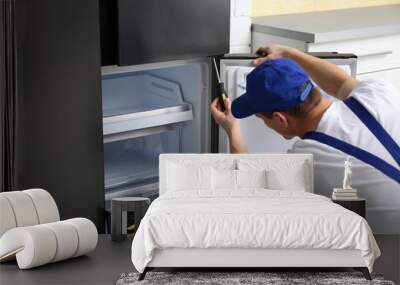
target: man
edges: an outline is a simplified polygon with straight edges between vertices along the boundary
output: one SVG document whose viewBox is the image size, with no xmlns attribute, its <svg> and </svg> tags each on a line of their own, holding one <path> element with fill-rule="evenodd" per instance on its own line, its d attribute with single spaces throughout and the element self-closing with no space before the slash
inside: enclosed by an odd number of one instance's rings
<svg viewBox="0 0 400 285">
<path fill-rule="evenodd" d="M 259 50 L 267 53 L 266 57 L 255 60 L 256 67 L 247 78 L 246 93 L 231 103 L 228 98 L 225 103 L 226 111 L 222 112 L 216 99 L 211 103 L 211 111 L 214 118 L 225 130 L 229 138 L 231 153 L 244 153 L 248 151 L 240 129 L 239 119 L 253 114 L 260 118 L 265 124 L 286 138 L 297 136 L 303 139 L 297 142 L 291 152 L 314 153 L 315 168 L 314 172 L 316 193 L 330 196 L 333 187 L 340 187 L 343 176 L 343 161 L 347 155 L 342 151 L 357 152 L 349 154 L 368 163 L 363 163 L 359 160 L 353 161 L 353 187 L 359 188 L 359 194 L 368 201 L 367 210 L 368 221 L 375 232 L 394 234 L 400 234 L 400 193 L 399 174 L 400 153 L 398 145 L 400 141 L 400 93 L 387 83 L 379 80 L 358 81 L 333 64 L 285 46 L 274 45 Z M 367 114 L 388 134 L 382 142 L 393 141 L 389 147 L 390 153 L 370 130 L 379 129 L 376 125 L 369 129 L 354 112 L 351 103 L 358 103 L 364 108 L 361 117 Z M 338 99 L 331 102 L 321 95 L 318 89 L 310 84 L 309 77 L 326 93 Z M 339 141 L 340 145 L 330 145 L 325 141 L 318 141 L 321 137 L 330 143 Z M 376 158 L 380 159 L 376 168 Z"/>
<path fill-rule="evenodd" d="M 336 148 L 372 165 L 393 179 L 400 183 L 400 171 L 398 167 L 400 163 L 400 152 L 396 158 L 377 138 L 361 120 L 351 108 L 355 103 L 357 108 L 364 108 L 359 112 L 369 114 L 382 126 L 394 142 L 391 147 L 395 148 L 394 153 L 400 149 L 398 145 L 400 141 L 400 120 L 396 119 L 400 111 L 400 95 L 388 83 L 373 80 L 360 82 L 350 76 L 335 65 L 289 47 L 274 45 L 259 50 L 266 53 L 266 57 L 255 60 L 256 67 L 247 78 L 246 93 L 235 100 L 232 104 L 228 99 L 225 103 L 226 111 L 222 113 L 216 99 L 211 106 L 211 111 L 214 118 L 227 132 L 232 153 L 242 153 L 248 151 L 240 129 L 239 119 L 254 115 L 263 120 L 266 125 L 288 139 L 296 136 L 305 139 L 312 139 Z M 331 102 L 322 96 L 309 80 L 309 76 L 323 91 L 340 100 L 348 99 L 345 104 L 340 101 Z M 380 160 L 375 163 L 370 161 L 376 159 Z M 388 139 L 384 136 L 383 141 Z"/>
</svg>

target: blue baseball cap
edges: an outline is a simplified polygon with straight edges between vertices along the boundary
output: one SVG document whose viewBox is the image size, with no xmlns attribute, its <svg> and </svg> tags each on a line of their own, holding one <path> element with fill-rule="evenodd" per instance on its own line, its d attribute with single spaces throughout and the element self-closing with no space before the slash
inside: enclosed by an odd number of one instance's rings
<svg viewBox="0 0 400 285">
<path fill-rule="evenodd" d="M 313 87 L 308 75 L 297 63 L 288 59 L 282 58 L 267 61 L 256 67 L 246 78 L 246 93 L 234 100 L 231 107 L 232 113 L 236 118 L 244 118 L 260 112 L 271 114 L 276 111 L 285 111 L 305 101 Z"/>
</svg>

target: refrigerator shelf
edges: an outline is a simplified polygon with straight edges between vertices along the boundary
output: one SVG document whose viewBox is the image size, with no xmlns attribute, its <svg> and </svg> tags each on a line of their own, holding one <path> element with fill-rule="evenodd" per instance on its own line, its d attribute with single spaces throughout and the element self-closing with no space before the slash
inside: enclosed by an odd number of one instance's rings
<svg viewBox="0 0 400 285">
<path fill-rule="evenodd" d="M 109 142 L 118 140 L 118 138 L 122 139 L 142 136 L 160 132 L 167 128 L 159 128 L 170 126 L 187 121 L 193 120 L 193 112 L 191 104 L 185 103 L 172 107 L 162 108 L 154 110 L 114 116 L 104 117 L 103 120 L 103 130 L 104 142 Z M 146 132 L 143 130 L 149 130 Z M 117 134 L 120 136 L 115 136 Z"/>
</svg>

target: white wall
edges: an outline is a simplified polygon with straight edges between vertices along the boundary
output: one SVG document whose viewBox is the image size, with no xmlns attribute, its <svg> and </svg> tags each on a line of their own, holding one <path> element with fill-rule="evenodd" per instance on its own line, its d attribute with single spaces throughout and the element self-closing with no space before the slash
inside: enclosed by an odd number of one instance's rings
<svg viewBox="0 0 400 285">
<path fill-rule="evenodd" d="M 251 20 L 252 4 L 252 0 L 231 0 L 231 19 L 230 26 L 231 24 L 230 33 L 230 53 L 250 53 L 251 35 Z"/>
</svg>

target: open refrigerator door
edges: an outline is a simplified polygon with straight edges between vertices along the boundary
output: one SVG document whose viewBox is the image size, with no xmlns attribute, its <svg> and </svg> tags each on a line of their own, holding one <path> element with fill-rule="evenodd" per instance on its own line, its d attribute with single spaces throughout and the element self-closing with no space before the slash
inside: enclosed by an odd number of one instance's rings
<svg viewBox="0 0 400 285">
<path fill-rule="evenodd" d="M 241 129 L 248 148 L 249 152 L 254 153 L 268 152 L 285 153 L 292 148 L 299 139 L 295 138 L 288 140 L 265 126 L 264 122 L 255 116 L 251 116 L 240 120 Z M 246 77 L 255 67 L 253 60 L 257 57 L 252 55 L 226 55 L 220 61 L 220 71 L 221 81 L 225 84 L 226 92 L 231 101 L 239 97 L 246 92 Z M 337 65 L 348 73 L 354 77 L 356 74 L 356 69 L 357 57 L 351 54 L 323 53 L 314 53 L 313 55 L 329 61 Z M 221 154 L 229 152 L 229 142 L 226 134 L 222 128 L 219 128 L 218 150 Z M 332 97 L 322 92 L 323 96 L 327 96 L 331 100 L 336 100 Z"/>
</svg>

